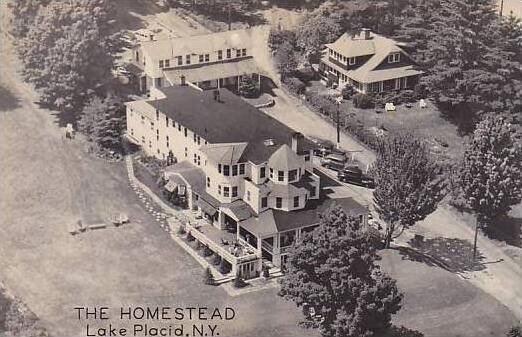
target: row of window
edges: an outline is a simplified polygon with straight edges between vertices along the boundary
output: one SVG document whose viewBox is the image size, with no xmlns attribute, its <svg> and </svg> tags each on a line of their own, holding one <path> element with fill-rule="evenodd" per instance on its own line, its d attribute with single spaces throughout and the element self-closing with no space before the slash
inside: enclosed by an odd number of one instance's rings
<svg viewBox="0 0 522 337">
<path fill-rule="evenodd" d="M 341 54 L 330 49 L 330 56 L 335 58 L 338 61 L 342 62 L 346 64 L 347 62 L 349 65 L 353 65 L 356 64 L 356 57 L 346 57 Z"/>
<path fill-rule="evenodd" d="M 243 162 L 242 164 L 234 165 L 226 165 L 218 164 L 218 173 L 222 174 L 225 176 L 234 176 L 241 175 L 245 174 L 245 165 Z"/>
<path fill-rule="evenodd" d="M 293 182 L 291 181 L 295 181 L 298 177 L 298 171 L 300 174 L 300 169 L 296 169 L 288 171 L 288 181 Z M 284 175 L 285 171 L 278 170 L 277 173 L 277 181 L 283 182 L 284 180 Z M 270 179 L 274 179 L 274 169 L 272 168 L 270 168 Z"/>
<path fill-rule="evenodd" d="M 177 66 L 188 65 L 192 64 L 191 54 L 187 54 L 185 57 L 185 63 L 183 63 L 183 56 L 175 56 L 176 64 Z M 199 63 L 210 62 L 210 54 L 199 54 L 198 59 Z M 247 52 L 246 47 L 242 49 L 236 49 L 235 57 L 243 57 L 247 56 Z M 159 68 L 170 68 L 170 62 L 169 58 L 164 60 L 159 60 Z M 217 50 L 217 60 L 223 60 L 223 50 Z M 226 49 L 226 58 L 228 59 L 232 58 L 232 49 L 228 48 L 230 49 Z M 136 55 L 137 59 L 138 59 L 138 53 Z"/>
<path fill-rule="evenodd" d="M 393 53 L 389 55 L 388 56 L 388 63 L 395 63 L 400 62 L 400 53 Z"/>
</svg>

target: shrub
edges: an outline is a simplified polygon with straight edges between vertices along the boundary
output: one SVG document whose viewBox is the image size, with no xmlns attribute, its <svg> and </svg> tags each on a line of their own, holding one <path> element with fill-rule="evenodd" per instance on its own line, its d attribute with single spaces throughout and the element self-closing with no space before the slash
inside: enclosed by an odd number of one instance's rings
<svg viewBox="0 0 522 337">
<path fill-rule="evenodd" d="M 221 258 L 220 256 L 216 254 L 213 259 L 213 260 L 212 264 L 217 266 L 221 264 Z"/>
<path fill-rule="evenodd" d="M 204 272 L 203 277 L 203 283 L 207 285 L 215 285 L 215 280 L 209 267 L 207 267 Z"/>
<path fill-rule="evenodd" d="M 332 116 L 337 109 L 334 103 L 330 97 L 321 95 L 311 94 L 306 97 L 306 100 L 309 106 L 314 110 L 324 115 Z"/>
<path fill-rule="evenodd" d="M 203 255 L 206 257 L 210 256 L 214 253 L 213 252 L 209 247 L 205 245 L 203 251 Z"/>
<path fill-rule="evenodd" d="M 257 85 L 257 82 L 250 76 L 243 76 L 239 84 L 239 88 L 238 90 L 240 95 L 244 97 L 251 98 L 257 96 L 259 93 Z"/>
<path fill-rule="evenodd" d="M 248 284 L 237 274 L 234 280 L 233 286 L 236 288 L 242 288 L 246 286 Z"/>
<path fill-rule="evenodd" d="M 231 268 L 230 264 L 225 260 L 223 259 L 221 259 L 220 265 L 220 269 L 219 269 L 222 274 L 228 274 L 230 272 Z"/>
<path fill-rule="evenodd" d="M 342 90 L 342 95 L 343 99 L 348 100 L 350 100 L 352 97 L 356 92 L 354 87 L 350 85 L 345 85 Z"/>
<path fill-rule="evenodd" d="M 285 42 L 289 42 L 291 45 L 295 45 L 296 38 L 294 32 L 290 30 L 271 29 L 269 33 L 268 41 L 268 45 L 269 47 L 272 51 L 276 51 L 280 45 L 284 43 Z"/>
<path fill-rule="evenodd" d="M 295 75 L 298 79 L 304 83 L 307 83 L 313 80 L 315 80 L 319 79 L 319 75 L 318 74 L 311 66 L 307 66 L 296 71 Z"/>
<path fill-rule="evenodd" d="M 353 96 L 353 103 L 356 108 L 367 109 L 374 108 L 375 104 L 373 97 L 366 94 L 358 93 Z"/>
<path fill-rule="evenodd" d="M 191 234 L 190 230 L 187 235 L 187 241 L 191 242 L 195 240 L 195 237 Z"/>
<path fill-rule="evenodd" d="M 177 230 L 178 235 L 184 235 L 186 233 L 185 229 L 183 225 L 180 225 L 178 228 L 178 232 Z"/>
<path fill-rule="evenodd" d="M 399 90 L 401 91 L 382 92 L 384 93 L 373 94 L 374 100 L 377 106 L 384 106 L 385 104 L 390 102 L 396 105 L 407 103 L 414 103 L 421 97 L 417 95 L 414 90 Z"/>
<path fill-rule="evenodd" d="M 286 77 L 283 82 L 290 91 L 295 94 L 300 95 L 304 93 L 305 91 L 306 86 L 305 85 L 302 81 L 295 77 Z"/>
<path fill-rule="evenodd" d="M 204 246 L 205 245 L 200 242 L 201 241 L 196 241 L 196 249 L 198 250 L 202 250 Z"/>
</svg>

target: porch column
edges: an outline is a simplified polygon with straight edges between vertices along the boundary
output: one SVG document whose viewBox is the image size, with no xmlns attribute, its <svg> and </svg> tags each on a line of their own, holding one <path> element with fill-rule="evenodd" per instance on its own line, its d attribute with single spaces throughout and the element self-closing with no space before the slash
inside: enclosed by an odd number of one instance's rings
<svg viewBox="0 0 522 337">
<path fill-rule="evenodd" d="M 237 78 L 237 89 L 239 92 L 240 84 L 240 77 L 242 76 L 238 75 Z"/>
</svg>

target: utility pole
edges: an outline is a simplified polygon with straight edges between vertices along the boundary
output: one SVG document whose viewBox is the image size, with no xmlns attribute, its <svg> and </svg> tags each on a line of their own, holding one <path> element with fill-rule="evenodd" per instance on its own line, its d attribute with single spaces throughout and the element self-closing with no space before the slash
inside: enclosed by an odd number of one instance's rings
<svg viewBox="0 0 522 337">
<path fill-rule="evenodd" d="M 500 6 L 500 10 L 499 14 L 502 18 L 503 12 L 503 8 L 504 0 L 501 0 Z"/>
<path fill-rule="evenodd" d="M 336 123 L 337 127 L 337 147 L 339 150 L 340 146 L 340 106 L 342 102 L 343 97 L 341 96 L 340 95 L 337 99 L 336 97 L 337 109 Z"/>
</svg>

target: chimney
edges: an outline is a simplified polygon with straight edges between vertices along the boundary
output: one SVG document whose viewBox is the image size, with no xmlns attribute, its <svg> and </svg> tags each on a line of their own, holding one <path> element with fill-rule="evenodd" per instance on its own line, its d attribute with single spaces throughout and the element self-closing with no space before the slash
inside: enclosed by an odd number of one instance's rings
<svg viewBox="0 0 522 337">
<path fill-rule="evenodd" d="M 186 77 L 183 75 L 181 75 L 180 80 L 180 84 L 181 86 L 185 86 L 186 84 Z"/>
<path fill-rule="evenodd" d="M 297 132 L 295 132 L 292 136 L 292 140 L 291 147 L 294 152 L 297 153 L 301 151 L 302 140 L 304 137 L 301 133 Z"/>
<path fill-rule="evenodd" d="M 369 40 L 370 38 L 370 33 L 371 33 L 370 29 L 366 28 L 364 28 L 362 29 L 362 33 L 361 35 L 363 36 L 364 40 Z"/>
</svg>

